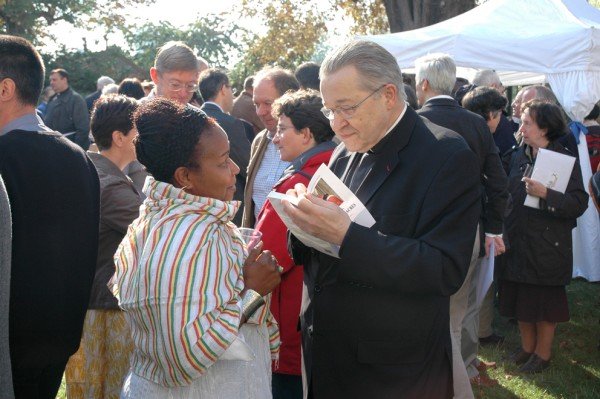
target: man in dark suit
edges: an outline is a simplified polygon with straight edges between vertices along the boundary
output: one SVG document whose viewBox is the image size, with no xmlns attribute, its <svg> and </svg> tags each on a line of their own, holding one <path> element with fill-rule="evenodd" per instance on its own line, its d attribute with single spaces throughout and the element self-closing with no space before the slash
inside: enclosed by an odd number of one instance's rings
<svg viewBox="0 0 600 399">
<path fill-rule="evenodd" d="M 305 266 L 305 293 L 302 306 L 303 357 L 306 381 L 305 395 L 314 398 L 452 398 L 451 347 L 449 329 L 449 298 L 462 284 L 467 272 L 481 206 L 476 156 L 458 134 L 430 123 L 406 106 L 401 73 L 394 57 L 379 45 L 366 41 L 353 41 L 330 53 L 322 64 L 320 72 L 325 115 L 331 120 L 332 127 L 343 143 L 334 152 L 329 166 L 359 198 L 377 221 L 370 229 L 354 223 L 342 209 L 332 203 L 304 193 L 305 187 L 298 185 L 295 192 L 301 199 L 297 208 L 286 202 L 285 210 L 303 230 L 340 247 L 338 259 L 308 248 L 291 236 L 290 245 L 296 262 Z"/>
<path fill-rule="evenodd" d="M 9 328 L 10 352 L 15 398 L 55 399 L 67 360 L 78 348 L 96 265 L 99 225 L 99 183 L 96 169 L 83 150 L 56 132 L 50 131 L 36 114 L 35 107 L 43 86 L 44 66 L 41 57 L 29 42 L 19 37 L 0 35 L 0 82 L 2 86 L 0 97 L 0 174 L 4 180 L 11 205 L 12 225 L 12 257 L 10 287 Z"/>
<path fill-rule="evenodd" d="M 102 93 L 102 89 L 107 85 L 116 83 L 113 79 L 107 76 L 101 76 L 97 81 L 97 90 L 89 95 L 85 97 L 86 104 L 90 115 L 92 112 L 95 101 L 99 99 Z"/>
<path fill-rule="evenodd" d="M 214 68 L 209 68 L 201 73 L 199 87 L 201 95 L 205 101 L 201 108 L 207 115 L 213 117 L 226 133 L 229 139 L 230 145 L 230 157 L 239 167 L 240 171 L 236 176 L 236 191 L 234 195 L 235 200 L 243 201 L 247 174 L 247 169 L 250 157 L 250 143 L 247 138 L 244 125 L 242 121 L 230 115 L 233 105 L 233 91 L 226 73 Z M 243 213 L 243 207 L 237 213 L 233 220 L 236 225 L 240 226 Z"/>
<path fill-rule="evenodd" d="M 85 100 L 70 87 L 68 72 L 60 68 L 51 71 L 50 76 L 50 84 L 55 93 L 49 100 L 44 118 L 45 124 L 52 129 L 63 134 L 86 151 L 90 145 L 89 136 L 89 115 Z"/>
<path fill-rule="evenodd" d="M 469 292 L 476 293 L 476 284 L 481 256 L 490 256 L 490 246 L 494 242 L 495 253 L 491 256 L 504 253 L 504 245 L 502 237 L 504 213 L 508 197 L 507 178 L 502 166 L 492 135 L 484 119 L 480 116 L 461 107 L 451 95 L 456 79 L 456 66 L 452 58 L 445 54 L 431 54 L 416 60 L 416 91 L 420 109 L 416 112 L 434 123 L 454 131 L 461 135 L 478 158 L 478 169 L 480 178 L 483 210 L 480 216 L 479 237 L 475 239 L 474 250 L 467 275 L 461 289 L 450 298 L 450 324 L 453 337 L 453 350 L 454 398 L 473 398 L 472 390 L 468 380 L 489 384 L 493 383 L 485 373 L 479 373 L 475 365 L 471 367 L 471 363 L 476 362 L 478 338 L 477 329 L 473 329 L 472 345 L 468 346 L 473 352 L 464 357 L 469 361 L 466 369 L 461 352 L 461 331 L 465 315 L 471 306 L 475 312 L 471 320 L 476 321 L 479 313 L 476 309 L 476 296 L 469 302 Z"/>
</svg>

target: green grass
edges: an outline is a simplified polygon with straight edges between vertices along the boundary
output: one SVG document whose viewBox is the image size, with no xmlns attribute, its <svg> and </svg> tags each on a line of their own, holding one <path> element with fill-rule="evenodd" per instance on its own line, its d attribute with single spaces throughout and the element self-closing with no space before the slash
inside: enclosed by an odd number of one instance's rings
<svg viewBox="0 0 600 399">
<path fill-rule="evenodd" d="M 498 380 L 499 386 L 490 388 L 474 388 L 476 399 L 515 399 L 519 398 L 542 399 L 600 399 L 600 353 L 598 346 L 600 339 L 600 284 L 594 284 L 575 279 L 567 288 L 571 320 L 567 323 L 559 323 L 553 346 L 552 362 L 550 368 L 539 374 L 530 376 L 520 375 L 515 365 L 509 363 L 505 359 L 508 354 L 520 345 L 520 340 L 517 326 L 510 324 L 504 318 L 496 317 L 495 330 L 507 338 L 502 345 L 482 348 L 479 354 L 481 359 L 497 362 L 497 368 L 488 371 L 490 376 Z"/>
<path fill-rule="evenodd" d="M 518 374 L 517 367 L 503 360 L 513 349 L 519 346 L 520 341 L 517 327 L 496 316 L 495 330 L 506 337 L 503 345 L 481 348 L 479 354 L 481 359 L 497 362 L 497 368 L 489 371 L 489 375 L 499 381 L 499 385 L 491 388 L 474 388 L 476 399 L 600 399 L 600 353 L 598 346 L 600 339 L 600 284 L 593 284 L 575 279 L 567 288 L 571 318 L 571 322 L 558 324 L 553 350 L 552 363 L 549 369 L 538 375 L 525 376 Z M 57 398 L 66 399 L 64 378 Z"/>
</svg>

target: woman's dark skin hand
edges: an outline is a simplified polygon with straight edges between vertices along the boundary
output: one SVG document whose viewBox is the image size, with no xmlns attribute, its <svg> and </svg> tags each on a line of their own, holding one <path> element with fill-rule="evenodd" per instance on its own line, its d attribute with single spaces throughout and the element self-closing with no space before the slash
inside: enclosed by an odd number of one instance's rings
<svg viewBox="0 0 600 399">
<path fill-rule="evenodd" d="M 250 252 L 245 262 L 243 271 L 244 277 L 245 288 L 253 290 L 264 296 L 271 292 L 281 281 L 280 273 L 278 269 L 277 261 L 270 251 L 262 251 L 263 244 L 261 240 Z"/>
</svg>

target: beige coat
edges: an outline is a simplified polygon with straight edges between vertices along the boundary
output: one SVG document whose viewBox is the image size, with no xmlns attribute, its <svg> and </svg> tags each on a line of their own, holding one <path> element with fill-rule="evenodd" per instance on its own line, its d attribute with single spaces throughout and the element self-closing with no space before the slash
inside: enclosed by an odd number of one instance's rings
<svg viewBox="0 0 600 399">
<path fill-rule="evenodd" d="M 254 204 L 252 199 L 253 191 L 253 187 L 256 175 L 265 153 L 268 143 L 267 130 L 265 129 L 257 134 L 252 143 L 251 148 L 250 159 L 247 171 L 247 179 L 244 194 L 244 206 L 242 222 L 242 227 L 254 228 L 255 223 L 254 210 Z"/>
</svg>

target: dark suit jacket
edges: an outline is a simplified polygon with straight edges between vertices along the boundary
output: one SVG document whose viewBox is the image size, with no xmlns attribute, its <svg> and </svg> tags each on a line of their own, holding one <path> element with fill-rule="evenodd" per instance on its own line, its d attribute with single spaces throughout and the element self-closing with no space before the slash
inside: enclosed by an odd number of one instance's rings
<svg viewBox="0 0 600 399">
<path fill-rule="evenodd" d="M 508 120 L 506 116 L 501 115 L 499 123 L 493 135 L 494 140 L 499 150 L 499 153 L 501 156 L 511 150 L 511 149 L 518 144 L 514 135 L 513 126 L 512 122 Z"/>
<path fill-rule="evenodd" d="M 85 150 L 89 148 L 90 143 L 89 139 L 90 119 L 85 100 L 76 92 L 69 87 L 66 91 L 55 95 L 49 99 L 44 119 L 45 124 L 50 128 L 61 133 Z"/>
<path fill-rule="evenodd" d="M 100 90 L 98 90 L 85 97 L 86 105 L 88 109 L 88 112 L 91 114 L 95 101 L 99 99 L 101 95 L 102 94 Z"/>
<path fill-rule="evenodd" d="M 226 133 L 229 139 L 230 145 L 230 158 L 239 166 L 240 171 L 236 178 L 236 191 L 233 198 L 243 202 L 244 198 L 244 193 L 246 182 L 246 173 L 250 157 L 250 143 L 247 138 L 244 125 L 242 121 L 223 112 L 220 108 L 213 104 L 209 103 L 204 103 L 201 108 L 208 116 L 213 117 Z M 241 226 L 243 211 L 242 207 L 237 213 L 233 221 L 237 226 Z"/>
<path fill-rule="evenodd" d="M 83 151 L 58 133 L 15 130 L 0 136 L 0 170 L 10 199 L 13 224 L 12 265 L 10 296 L 10 348 L 14 379 L 21 381 L 39 378 L 31 369 L 40 369 L 50 364 L 66 361 L 79 347 L 81 335 L 96 264 L 99 224 L 99 182 L 95 167 Z"/>
<path fill-rule="evenodd" d="M 295 263 L 305 265 L 304 294 L 301 312 L 304 362 L 314 398 L 448 398 L 452 396 L 451 350 L 449 330 L 449 297 L 459 289 L 468 269 L 477 223 L 481 210 L 477 159 L 461 137 L 422 118 L 409 108 L 396 127 L 375 146 L 376 162 L 355 193 L 377 221 L 370 229 L 352 223 L 341 245 L 339 260 L 305 247 L 292 236 L 290 244 Z M 350 180 L 348 169 L 356 156 L 340 144 L 333 155 L 329 166 L 347 185 Z"/>
<path fill-rule="evenodd" d="M 482 117 L 461 107 L 455 99 L 438 98 L 427 101 L 417 113 L 438 125 L 454 131 L 461 135 L 478 158 L 482 196 L 483 210 L 481 217 L 483 227 L 480 231 L 481 235 L 485 233 L 502 234 L 504 215 L 508 198 L 508 181 L 501 162 L 496 145 L 485 121 Z M 481 241 L 483 247 L 484 241 Z"/>
</svg>

